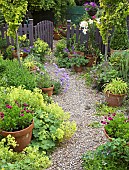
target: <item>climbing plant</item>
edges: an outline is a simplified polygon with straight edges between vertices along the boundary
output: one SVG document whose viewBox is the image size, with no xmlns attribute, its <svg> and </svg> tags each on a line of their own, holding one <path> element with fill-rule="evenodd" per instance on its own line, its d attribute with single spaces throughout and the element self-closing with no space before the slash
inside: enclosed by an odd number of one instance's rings
<svg viewBox="0 0 129 170">
<path fill-rule="evenodd" d="M 20 51 L 19 47 L 18 38 L 18 34 L 17 30 L 18 30 L 20 24 L 21 24 L 23 17 L 25 14 L 27 10 L 27 4 L 28 4 L 27 0 L 0 0 L 0 7 L 4 16 L 5 20 L 8 25 L 8 29 L 7 32 L 8 36 L 10 36 L 16 38 L 17 50 L 18 55 L 18 59 L 21 66 L 20 59 L 20 55 L 19 51 Z"/>
<path fill-rule="evenodd" d="M 114 28 L 112 27 L 117 25 L 120 26 L 123 21 L 123 19 L 124 21 L 129 13 L 129 4 L 128 0 L 99 0 L 100 4 L 100 8 L 102 9 L 102 14 L 100 18 L 100 23 L 97 23 L 97 27 L 99 28 L 101 36 L 102 36 L 103 43 L 105 44 L 105 60 L 107 61 L 108 42 L 111 31 Z"/>
</svg>

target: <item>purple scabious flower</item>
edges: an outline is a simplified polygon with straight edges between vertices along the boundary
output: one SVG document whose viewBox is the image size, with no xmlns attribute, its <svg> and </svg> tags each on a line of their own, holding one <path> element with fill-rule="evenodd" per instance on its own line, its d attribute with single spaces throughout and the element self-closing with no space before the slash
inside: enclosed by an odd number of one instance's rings
<svg viewBox="0 0 129 170">
<path fill-rule="evenodd" d="M 83 4 L 85 5 L 83 6 L 86 6 L 90 4 L 87 2 Z"/>
<path fill-rule="evenodd" d="M 24 48 L 23 51 L 25 53 L 30 53 L 30 49 Z"/>
<path fill-rule="evenodd" d="M 97 6 L 95 2 L 90 2 L 89 5 L 90 5 L 94 8 Z"/>
</svg>

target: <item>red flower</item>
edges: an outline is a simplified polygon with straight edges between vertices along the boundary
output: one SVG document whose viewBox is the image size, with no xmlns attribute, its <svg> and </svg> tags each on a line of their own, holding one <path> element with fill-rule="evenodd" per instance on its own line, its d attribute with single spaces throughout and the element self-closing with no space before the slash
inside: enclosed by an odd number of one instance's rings
<svg viewBox="0 0 129 170">
<path fill-rule="evenodd" d="M 6 108 L 12 109 L 12 106 L 8 104 L 6 104 Z"/>
<path fill-rule="evenodd" d="M 0 118 L 4 118 L 4 113 L 2 112 L 0 112 Z"/>
</svg>

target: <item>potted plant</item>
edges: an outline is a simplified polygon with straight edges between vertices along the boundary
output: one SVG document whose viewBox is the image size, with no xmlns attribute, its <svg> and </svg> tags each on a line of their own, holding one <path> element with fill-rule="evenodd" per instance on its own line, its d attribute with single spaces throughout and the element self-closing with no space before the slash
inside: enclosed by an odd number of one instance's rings
<svg viewBox="0 0 129 170">
<path fill-rule="evenodd" d="M 89 15 L 89 16 L 93 16 L 97 13 L 98 7 L 96 3 L 94 2 L 87 2 L 85 3 L 84 4 L 85 10 L 86 10 Z"/>
<path fill-rule="evenodd" d="M 115 107 L 117 106 L 121 106 L 124 98 L 127 92 L 128 87 L 127 83 L 122 80 L 119 78 L 117 79 L 112 79 L 112 81 L 105 86 L 104 91 L 106 98 L 106 102 L 107 102 L 109 106 Z"/>
<path fill-rule="evenodd" d="M 32 130 L 34 126 L 33 117 L 33 108 L 31 107 L 26 103 L 24 103 L 16 101 L 11 101 L 9 102 L 3 99 L 2 97 L 3 101 L 1 99 L 0 116 L 0 134 L 4 137 L 8 136 L 9 134 L 16 138 L 15 139 L 18 145 L 14 148 L 15 151 L 20 152 L 30 143 L 32 135 Z"/>
<path fill-rule="evenodd" d="M 76 53 L 72 54 L 72 57 L 70 59 L 71 66 L 75 66 L 74 67 L 75 72 L 82 72 L 83 71 L 83 67 L 82 66 L 86 64 L 87 62 L 88 64 L 88 60 L 84 57 L 83 57 L 75 52 Z"/>
<path fill-rule="evenodd" d="M 45 56 L 50 54 L 50 49 L 48 44 L 39 38 L 34 42 L 34 44 L 32 50 L 33 55 L 38 56 L 36 57 L 40 57 L 39 58 L 42 63 L 44 63 L 46 59 L 45 60 Z"/>
<path fill-rule="evenodd" d="M 48 96 L 52 96 L 54 87 L 53 82 L 51 79 L 51 78 L 47 72 L 45 71 L 41 71 L 37 76 L 37 86 L 41 89 L 43 90 L 41 91 L 48 94 Z"/>
<path fill-rule="evenodd" d="M 129 142 L 129 118 L 122 113 L 112 113 L 114 114 L 109 114 L 109 115 L 104 117 L 104 121 L 101 121 L 102 124 L 104 124 L 104 132 L 107 138 L 111 141 L 112 141 L 112 138 L 119 138 L 123 139 L 127 142 Z"/>
</svg>

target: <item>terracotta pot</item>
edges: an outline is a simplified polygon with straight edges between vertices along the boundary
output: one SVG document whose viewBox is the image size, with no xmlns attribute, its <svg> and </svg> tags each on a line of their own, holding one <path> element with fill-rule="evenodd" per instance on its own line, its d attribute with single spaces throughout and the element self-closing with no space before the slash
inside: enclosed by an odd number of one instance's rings
<svg viewBox="0 0 129 170">
<path fill-rule="evenodd" d="M 42 88 L 42 92 L 46 93 L 47 94 L 49 95 L 47 96 L 52 96 L 54 87 L 54 85 L 53 85 L 49 88 Z"/>
<path fill-rule="evenodd" d="M 81 66 L 77 67 L 79 66 L 74 65 L 74 69 L 76 73 L 81 72 L 83 71 L 83 67 Z"/>
<path fill-rule="evenodd" d="M 60 40 L 61 39 L 61 35 L 59 33 L 55 32 L 54 33 L 54 40 Z"/>
<path fill-rule="evenodd" d="M 12 54 L 14 58 L 18 58 L 17 53 L 17 51 L 15 49 L 12 53 Z M 20 54 L 20 57 L 25 58 L 26 58 L 28 54 L 26 53 L 22 53 L 24 54 Z"/>
<path fill-rule="evenodd" d="M 107 133 L 104 127 L 104 133 L 107 138 L 108 139 L 110 140 L 108 141 L 112 141 L 112 139 Z"/>
<path fill-rule="evenodd" d="M 125 94 L 114 94 L 107 92 L 106 94 L 105 92 L 106 101 L 108 105 L 108 106 L 117 107 L 122 105 L 123 100 L 125 96 Z"/>
<path fill-rule="evenodd" d="M 22 130 L 13 132 L 1 131 L 0 134 L 4 137 L 8 136 L 9 134 L 14 137 L 16 142 L 17 142 L 18 146 L 17 146 L 14 148 L 13 149 L 14 151 L 19 152 L 20 152 L 29 145 L 32 137 L 32 131 L 34 127 L 34 120 L 31 125 L 28 127 Z"/>
<path fill-rule="evenodd" d="M 92 67 L 96 62 L 96 57 L 91 54 L 87 54 L 86 57 L 87 60 L 88 58 L 89 62 L 85 65 L 88 67 Z"/>
</svg>

